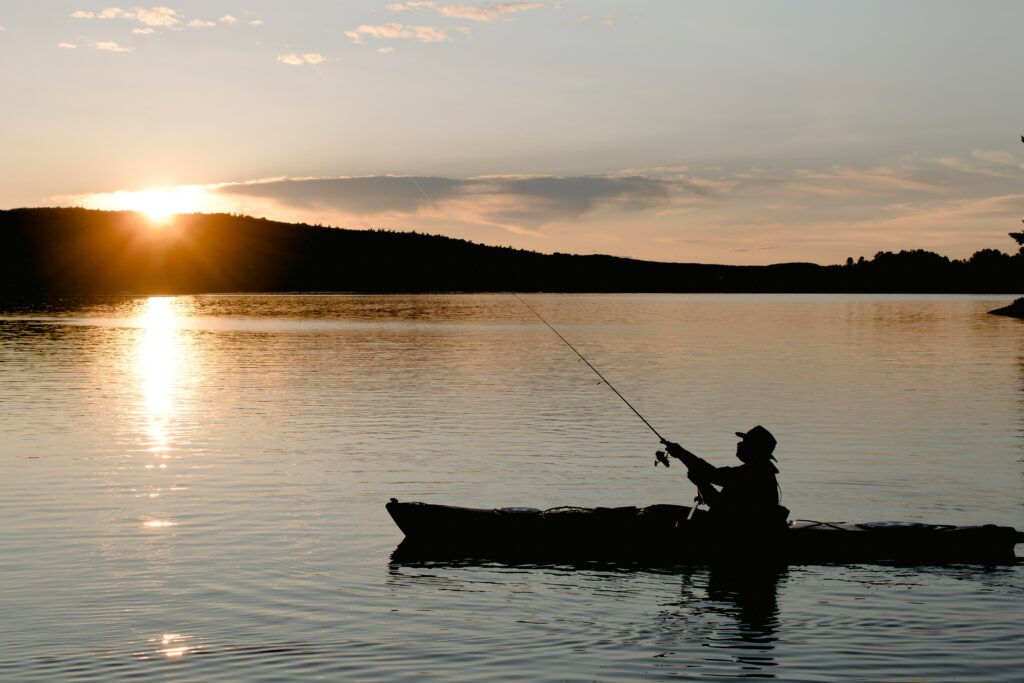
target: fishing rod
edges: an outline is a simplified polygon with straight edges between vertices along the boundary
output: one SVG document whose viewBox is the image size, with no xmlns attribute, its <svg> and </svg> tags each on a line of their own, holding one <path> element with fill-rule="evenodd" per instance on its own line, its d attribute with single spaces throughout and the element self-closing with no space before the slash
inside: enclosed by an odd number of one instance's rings
<svg viewBox="0 0 1024 683">
<path fill-rule="evenodd" d="M 668 443 L 666 439 L 660 435 L 647 419 L 642 416 L 636 409 L 601 373 L 592 363 L 588 360 L 560 333 L 549 323 L 531 306 L 515 292 L 511 292 L 515 297 L 562 340 L 590 369 L 594 371 L 603 382 L 631 409 L 658 438 L 661 443 Z M 667 467 L 668 465 L 667 457 L 664 461 L 659 458 Z"/>
<path fill-rule="evenodd" d="M 636 409 L 602 374 L 592 363 L 588 360 L 560 333 L 531 306 L 515 292 L 511 292 L 517 299 L 550 329 L 611 389 L 643 422 L 658 438 L 661 443 L 667 445 L 669 443 Z M 695 504 L 691 506 L 687 521 L 691 520 L 700 505 L 704 502 L 698 487 L 697 494 L 694 500 Z M 658 450 L 656 454 L 655 467 L 660 463 L 667 468 L 671 464 L 665 451 Z"/>
</svg>

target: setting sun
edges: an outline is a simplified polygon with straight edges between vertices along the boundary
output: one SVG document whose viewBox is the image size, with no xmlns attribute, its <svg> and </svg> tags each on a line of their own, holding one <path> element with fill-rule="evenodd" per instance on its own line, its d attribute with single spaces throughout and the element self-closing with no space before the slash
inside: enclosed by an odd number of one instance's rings
<svg viewBox="0 0 1024 683">
<path fill-rule="evenodd" d="M 161 224 L 168 222 L 174 214 L 186 212 L 190 209 L 185 205 L 190 203 L 187 197 L 183 197 L 180 191 L 166 191 L 154 190 L 139 193 L 138 199 L 139 211 L 145 214 L 152 223 Z"/>
<path fill-rule="evenodd" d="M 154 227 L 161 227 L 167 225 L 178 214 L 199 212 L 205 208 L 204 193 L 199 186 L 182 186 L 169 189 L 154 189 L 138 191 L 123 191 L 94 195 L 86 204 L 93 209 L 135 211 L 143 213 Z"/>
</svg>

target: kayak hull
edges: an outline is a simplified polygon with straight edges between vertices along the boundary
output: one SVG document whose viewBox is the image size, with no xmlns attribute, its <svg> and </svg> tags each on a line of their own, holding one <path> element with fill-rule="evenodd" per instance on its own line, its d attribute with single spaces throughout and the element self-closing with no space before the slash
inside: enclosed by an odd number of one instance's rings
<svg viewBox="0 0 1024 683">
<path fill-rule="evenodd" d="M 472 558 L 532 562 L 579 562 L 594 561 L 664 563 L 729 559 L 747 562 L 769 560 L 798 563 L 887 561 L 907 563 L 1014 562 L 1016 543 L 1024 542 L 1024 535 L 1011 527 L 991 525 L 963 526 L 884 522 L 853 524 L 799 520 L 771 529 L 723 529 L 714 525 L 706 512 L 700 510 L 691 518 L 688 506 L 654 505 L 642 508 L 555 508 L 544 511 L 520 508 L 482 509 L 393 500 L 386 505 L 389 514 L 406 536 L 395 555 L 399 560 Z"/>
</svg>

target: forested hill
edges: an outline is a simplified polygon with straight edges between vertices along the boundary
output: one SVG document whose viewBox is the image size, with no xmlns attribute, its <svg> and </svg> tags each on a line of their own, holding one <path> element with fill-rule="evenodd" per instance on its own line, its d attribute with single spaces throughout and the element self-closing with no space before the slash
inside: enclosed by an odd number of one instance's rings
<svg viewBox="0 0 1024 683">
<path fill-rule="evenodd" d="M 377 230 L 352 230 L 282 223 L 242 216 L 197 214 L 178 216 L 168 227 L 153 228 L 145 217 L 135 213 L 43 208 L 0 211 L 0 295 L 313 291 L 380 292 L 525 291 L 578 292 L 956 292 L 1019 293 L 1024 287 L 1024 256 L 987 249 L 962 262 L 924 251 L 877 254 L 873 259 L 828 266 L 803 263 L 751 266 L 661 263 L 598 255 L 545 254 L 509 248 L 487 246 L 440 236 Z"/>
</svg>

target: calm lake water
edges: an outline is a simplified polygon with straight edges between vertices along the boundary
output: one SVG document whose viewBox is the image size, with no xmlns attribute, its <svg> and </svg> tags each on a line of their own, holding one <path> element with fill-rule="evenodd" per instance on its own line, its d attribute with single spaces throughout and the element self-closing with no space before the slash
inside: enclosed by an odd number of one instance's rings
<svg viewBox="0 0 1024 683">
<path fill-rule="evenodd" d="M 263 296 L 133 297 L 0 303 L 0 680 L 76 680 L 255 681 L 303 680 L 630 681 L 761 677 L 792 681 L 1020 681 L 1024 673 L 1024 565 L 917 567 L 867 565 L 793 566 L 777 573 L 740 575 L 700 565 L 656 572 L 619 567 L 406 566 L 389 561 L 401 535 L 383 509 L 388 497 L 486 507 L 687 503 L 694 494 L 682 468 L 654 468 L 655 437 L 556 337 L 512 296 Z M 591 360 L 660 432 L 718 464 L 734 464 L 735 431 L 764 423 L 778 436 L 783 500 L 796 518 L 841 521 L 902 520 L 965 524 L 992 522 L 1024 528 L 1024 322 L 985 314 L 1009 297 L 531 295 L 525 298 Z"/>
</svg>

